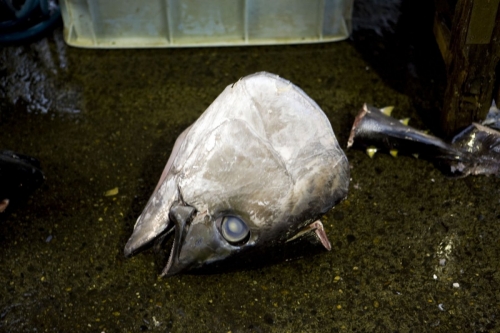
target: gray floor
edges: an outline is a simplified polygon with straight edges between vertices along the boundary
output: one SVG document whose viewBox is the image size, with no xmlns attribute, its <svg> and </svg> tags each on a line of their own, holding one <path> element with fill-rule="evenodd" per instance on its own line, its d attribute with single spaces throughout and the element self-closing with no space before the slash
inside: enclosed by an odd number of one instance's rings
<svg viewBox="0 0 500 333">
<path fill-rule="evenodd" d="M 415 127 L 432 128 L 432 116 L 439 106 L 444 72 L 434 43 L 428 52 L 419 56 L 417 48 L 405 47 L 395 54 L 373 34 L 361 35 L 353 40 L 328 44 L 269 47 L 136 50 L 89 50 L 66 47 L 59 30 L 50 37 L 29 46 L 16 46 L 0 49 L 0 147 L 39 157 L 47 179 L 26 204 L 2 220 L 0 227 L 0 330 L 6 332 L 71 332 L 134 332 L 146 330 L 165 332 L 410 332 L 495 331 L 499 312 L 499 286 L 500 178 L 474 177 L 452 180 L 445 177 L 429 162 L 408 157 L 395 158 L 381 154 L 370 160 L 362 151 L 347 151 L 353 177 L 348 198 L 326 216 L 326 229 L 333 246 L 332 251 L 268 267 L 215 275 L 187 275 L 158 279 L 162 268 L 152 250 L 126 260 L 122 254 L 124 245 L 163 168 L 177 135 L 197 118 L 226 86 L 246 75 L 263 70 L 276 73 L 303 88 L 325 111 L 343 148 L 354 117 L 364 101 L 379 106 L 394 105 L 396 116 L 411 116 Z M 116 187 L 120 190 L 117 196 L 104 196 L 105 192 Z"/>
</svg>

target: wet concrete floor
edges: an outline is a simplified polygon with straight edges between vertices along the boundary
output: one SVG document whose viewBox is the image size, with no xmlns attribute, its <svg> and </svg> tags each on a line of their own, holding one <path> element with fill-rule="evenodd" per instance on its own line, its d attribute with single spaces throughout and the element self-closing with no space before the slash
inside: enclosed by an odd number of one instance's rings
<svg viewBox="0 0 500 333">
<path fill-rule="evenodd" d="M 303 88 L 325 111 L 343 148 L 354 117 L 364 101 L 378 106 L 395 105 L 395 116 L 410 117 L 415 128 L 431 128 L 442 98 L 444 69 L 431 34 L 423 34 L 424 44 L 398 43 L 371 33 L 358 33 L 352 40 L 327 44 L 258 47 L 133 50 L 90 50 L 67 47 L 58 29 L 52 36 L 27 46 L 13 46 L 0 49 L 0 147 L 35 156 L 40 160 L 47 179 L 25 204 L 0 219 L 0 332 L 136 332 L 141 331 L 182 332 L 492 332 L 499 329 L 500 179 L 493 177 L 446 178 L 429 162 L 408 157 L 395 158 L 380 154 L 371 159 L 362 151 L 347 151 L 352 179 L 348 198 L 327 215 L 325 227 L 333 246 L 332 251 L 272 266 L 229 273 L 158 278 L 162 268 L 152 250 L 125 260 L 122 249 L 162 170 L 177 135 L 190 125 L 226 86 L 246 75 L 263 70 L 276 73 Z M 105 192 L 118 187 L 118 195 L 105 196 Z"/>
</svg>

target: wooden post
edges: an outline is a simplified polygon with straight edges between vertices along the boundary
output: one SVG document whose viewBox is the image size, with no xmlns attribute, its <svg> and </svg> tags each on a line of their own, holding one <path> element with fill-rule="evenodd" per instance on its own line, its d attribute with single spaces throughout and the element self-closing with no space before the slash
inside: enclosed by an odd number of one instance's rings
<svg viewBox="0 0 500 333">
<path fill-rule="evenodd" d="M 441 127 L 445 135 L 451 136 L 474 121 L 480 121 L 484 119 L 491 104 L 493 91 L 495 84 L 495 70 L 500 58 L 500 10 L 498 10 L 500 0 L 458 0 L 453 14 L 451 31 L 449 31 L 437 12 L 434 27 L 436 38 L 447 67 L 447 75 L 448 81 L 445 93 L 441 118 Z"/>
</svg>

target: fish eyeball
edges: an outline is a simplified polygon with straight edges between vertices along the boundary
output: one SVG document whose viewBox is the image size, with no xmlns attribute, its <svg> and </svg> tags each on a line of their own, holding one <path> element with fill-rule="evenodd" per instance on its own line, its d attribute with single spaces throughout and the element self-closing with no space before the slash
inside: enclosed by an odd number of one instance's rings
<svg viewBox="0 0 500 333">
<path fill-rule="evenodd" d="M 234 245 L 238 245 L 242 242 L 248 239 L 250 232 L 248 226 L 240 218 L 232 216 L 228 216 L 223 218 L 221 226 L 221 232 L 223 237 L 230 243 Z"/>
</svg>

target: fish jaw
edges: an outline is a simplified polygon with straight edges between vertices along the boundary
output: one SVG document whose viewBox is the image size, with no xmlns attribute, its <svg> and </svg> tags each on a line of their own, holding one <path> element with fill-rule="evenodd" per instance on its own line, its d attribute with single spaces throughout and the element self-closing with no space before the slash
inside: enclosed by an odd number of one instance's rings
<svg viewBox="0 0 500 333">
<path fill-rule="evenodd" d="M 204 213 L 198 213 L 193 217 L 191 221 L 181 218 L 174 218 L 171 213 L 172 221 L 175 221 L 175 237 L 167 264 L 162 272 L 162 276 L 170 276 L 201 267 L 216 261 L 220 261 L 228 257 L 233 253 L 240 250 L 238 247 L 231 245 L 223 239 L 214 221 Z"/>
<path fill-rule="evenodd" d="M 172 167 L 173 163 L 179 152 L 191 127 L 191 125 L 181 133 L 177 138 L 171 153 L 165 167 L 154 191 L 142 213 L 137 220 L 134 226 L 134 230 L 124 249 L 124 253 L 126 257 L 130 257 L 146 248 L 154 240 L 161 234 L 167 230 L 170 225 L 169 217 L 170 209 L 174 202 L 179 201 L 179 192 L 177 186 L 176 175 Z"/>
<path fill-rule="evenodd" d="M 134 255 L 143 250 L 147 247 L 170 227 L 171 223 L 169 216 L 171 206 L 177 201 L 179 201 L 179 196 L 174 177 L 166 179 L 157 190 L 153 194 L 149 200 L 144 210 L 135 223 L 133 232 L 126 244 L 124 250 L 125 257 L 129 257 Z"/>
</svg>

